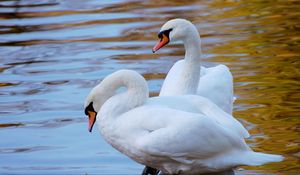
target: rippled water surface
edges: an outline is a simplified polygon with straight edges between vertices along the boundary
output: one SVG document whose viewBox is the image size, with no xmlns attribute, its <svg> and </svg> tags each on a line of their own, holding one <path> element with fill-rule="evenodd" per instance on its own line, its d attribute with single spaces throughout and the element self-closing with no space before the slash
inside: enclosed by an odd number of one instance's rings
<svg viewBox="0 0 300 175">
<path fill-rule="evenodd" d="M 237 174 L 296 174 L 300 172 L 299 165 L 300 150 L 299 146 L 300 78 L 300 3 L 296 0 L 261 1 L 217 0 L 212 1 L 192 0 L 188 1 L 154 0 L 150 1 L 138 0 L 120 0 L 114 1 L 100 0 L 0 0 L 0 7 L 0 168 L 0 174 L 140 174 L 142 167 L 119 153 L 105 143 L 98 132 L 87 133 L 87 120 L 83 112 L 83 101 L 88 92 L 104 77 L 110 73 L 123 68 L 135 70 L 146 76 L 152 95 L 157 95 L 166 74 L 175 61 L 183 58 L 184 50 L 181 44 L 166 47 L 153 55 L 151 49 L 156 42 L 160 26 L 169 19 L 179 17 L 188 19 L 196 24 L 201 34 L 204 57 L 203 63 L 223 63 L 230 67 L 234 76 L 236 101 L 234 115 L 248 127 L 252 135 L 248 142 L 254 150 L 272 153 L 283 154 L 286 158 L 283 162 L 257 167 L 243 167 L 237 170 Z"/>
</svg>

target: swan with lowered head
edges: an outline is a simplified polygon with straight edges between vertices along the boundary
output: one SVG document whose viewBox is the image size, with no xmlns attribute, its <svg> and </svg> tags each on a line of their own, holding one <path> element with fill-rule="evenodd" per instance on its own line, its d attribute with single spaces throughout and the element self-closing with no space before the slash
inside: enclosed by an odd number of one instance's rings
<svg viewBox="0 0 300 175">
<path fill-rule="evenodd" d="M 217 65 L 217 66 L 208 68 L 201 66 L 201 46 L 200 37 L 197 29 L 190 21 L 183 19 L 173 19 L 168 21 L 162 26 L 158 35 L 160 41 L 153 47 L 153 52 L 157 51 L 161 48 L 169 43 L 176 41 L 182 41 L 185 49 L 185 58 L 176 62 L 168 73 L 164 81 L 159 96 L 169 96 L 191 94 L 196 94 L 208 98 L 226 112 L 232 115 L 232 107 L 234 99 L 233 94 L 233 80 L 232 75 L 228 67 L 224 65 Z"/>
<path fill-rule="evenodd" d="M 91 131 L 95 122 L 102 135 L 106 141 L 119 151 L 137 162 L 159 170 L 166 174 L 183 174 L 188 175 L 224 171 L 240 165 L 259 165 L 270 162 L 282 161 L 282 156 L 254 152 L 249 148 L 242 137 L 231 129 L 207 115 L 205 111 L 202 113 L 196 110 L 200 110 L 188 99 L 199 97 L 195 95 L 173 97 L 161 97 L 149 98 L 149 93 L 147 84 L 144 78 L 139 74 L 133 71 L 127 70 L 120 70 L 108 76 L 90 92 L 85 102 L 85 112 L 89 117 L 89 131 Z M 117 91 L 122 87 L 126 87 L 125 91 Z"/>
</svg>

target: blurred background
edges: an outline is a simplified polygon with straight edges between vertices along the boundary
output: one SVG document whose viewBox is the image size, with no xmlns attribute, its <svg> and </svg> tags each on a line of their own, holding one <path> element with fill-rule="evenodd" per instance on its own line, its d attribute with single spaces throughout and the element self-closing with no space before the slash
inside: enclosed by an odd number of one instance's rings
<svg viewBox="0 0 300 175">
<path fill-rule="evenodd" d="M 249 129 L 252 136 L 247 141 L 254 150 L 270 153 L 282 154 L 286 157 L 283 162 L 257 167 L 242 167 L 236 170 L 236 174 L 290 175 L 299 173 L 300 139 L 299 133 L 300 95 L 300 2 L 296 0 L 191 0 L 187 1 L 177 0 L 22 0 L 0 0 L 0 174 L 120 174 L 137 175 L 141 173 L 143 167 L 130 160 L 110 147 L 101 137 L 97 129 L 92 133 L 87 132 L 87 119 L 84 114 L 83 103 L 88 92 L 107 75 L 119 69 L 132 69 L 138 71 L 147 79 L 152 96 L 157 95 L 161 87 L 164 77 L 175 61 L 184 58 L 184 47 L 179 44 L 165 47 L 153 55 L 151 50 L 158 39 L 157 34 L 162 24 L 170 19 L 179 17 L 191 20 L 197 27 L 202 38 L 203 64 L 214 63 L 221 63 L 229 66 L 234 76 L 235 94 L 237 98 L 233 114 Z"/>
</svg>

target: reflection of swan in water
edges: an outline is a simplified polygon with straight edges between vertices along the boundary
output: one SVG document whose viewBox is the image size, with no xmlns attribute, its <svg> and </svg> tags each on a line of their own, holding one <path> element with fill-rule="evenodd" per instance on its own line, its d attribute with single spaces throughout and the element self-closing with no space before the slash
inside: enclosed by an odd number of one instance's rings
<svg viewBox="0 0 300 175">
<path fill-rule="evenodd" d="M 160 96 L 169 96 L 191 94 L 196 94 L 208 98 L 226 112 L 230 114 L 232 113 L 232 105 L 234 100 L 233 95 L 233 80 L 232 75 L 228 67 L 221 64 L 213 67 L 207 68 L 200 64 L 201 59 L 200 36 L 195 26 L 191 22 L 184 19 L 174 19 L 167 22 L 162 26 L 158 35 L 160 40 L 153 49 L 153 53 L 162 47 L 173 41 L 182 41 L 185 48 L 185 58 L 176 62 L 168 73 L 166 79 L 164 80 L 162 88 L 160 92 Z"/>
<path fill-rule="evenodd" d="M 182 96 L 159 97 L 149 98 L 149 94 L 147 84 L 144 78 L 134 71 L 122 70 L 114 73 L 105 78 L 101 83 L 94 88 L 88 96 L 85 102 L 85 112 L 89 117 L 89 130 L 91 131 L 93 126 L 96 121 L 99 129 L 105 140 L 118 150 L 132 159 L 140 163 L 159 170 L 163 173 L 193 175 L 203 173 L 224 171 L 240 165 L 259 165 L 271 162 L 282 161 L 282 156 L 254 152 L 248 147 L 244 140 L 239 134 L 222 123 L 213 117 L 206 114 L 206 111 L 201 112 L 193 100 L 199 98 L 203 98 L 196 95 Z M 125 91 L 117 93 L 120 87 L 126 87 Z"/>
</svg>

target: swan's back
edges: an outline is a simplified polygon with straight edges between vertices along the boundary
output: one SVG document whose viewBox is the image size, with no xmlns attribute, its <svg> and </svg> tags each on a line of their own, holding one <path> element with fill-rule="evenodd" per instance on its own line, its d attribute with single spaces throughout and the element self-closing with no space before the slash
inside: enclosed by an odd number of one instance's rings
<svg viewBox="0 0 300 175">
<path fill-rule="evenodd" d="M 235 133 L 244 137 L 245 138 L 249 137 L 249 133 L 248 132 L 241 123 L 232 116 L 221 109 L 215 104 L 210 100 L 204 97 L 196 95 L 184 95 L 182 96 L 168 96 L 154 97 L 149 99 L 145 105 L 160 106 L 166 107 L 178 110 L 195 113 L 203 114 L 208 117 L 217 122 L 221 125 L 229 128 Z"/>
<path fill-rule="evenodd" d="M 232 75 L 228 67 L 224 65 L 218 65 L 213 67 L 208 68 L 201 66 L 201 70 L 199 83 L 197 86 L 197 92 L 193 94 L 197 94 L 204 97 L 209 99 L 226 112 L 230 114 L 232 113 L 233 99 L 233 80 Z M 181 76 L 185 62 L 185 60 L 178 60 L 173 66 L 168 73 L 164 81 L 159 96 L 167 96 L 186 95 L 193 93 L 185 93 L 185 87 L 181 83 L 179 77 Z"/>
<path fill-rule="evenodd" d="M 187 171 L 183 174 L 190 174 L 211 172 L 225 170 L 240 165 L 256 165 L 271 161 L 278 161 L 282 159 L 280 156 L 268 155 L 261 155 L 252 151 L 246 144 L 242 138 L 233 133 L 230 129 L 219 124 L 210 118 L 202 114 L 188 112 L 155 105 L 149 105 L 136 108 L 123 114 L 115 124 L 115 135 L 120 137 L 113 139 L 120 142 L 124 145 L 120 151 L 137 161 L 143 164 L 160 169 L 164 172 L 175 174 L 181 171 Z M 254 157 L 258 158 L 255 161 Z"/>
<path fill-rule="evenodd" d="M 198 87 L 197 94 L 201 96 L 205 97 L 209 99 L 222 109 L 229 114 L 233 113 L 232 112 L 233 101 L 233 78 L 231 73 L 228 67 L 224 65 L 217 65 L 217 66 L 206 68 L 202 66 L 201 69 L 201 75 Z"/>
</svg>

